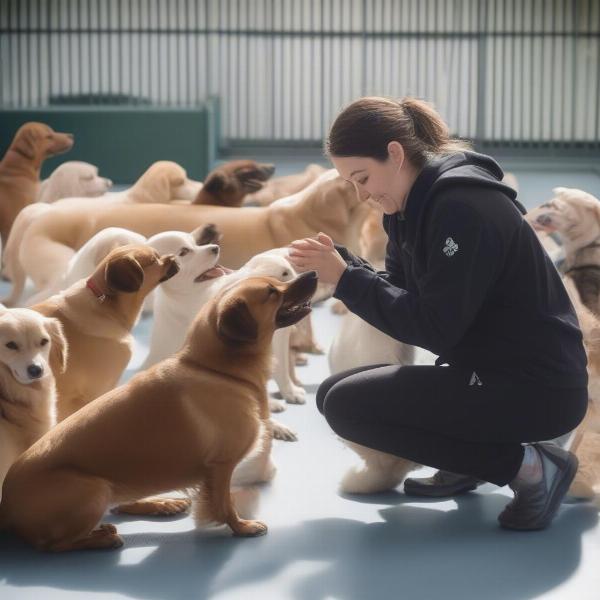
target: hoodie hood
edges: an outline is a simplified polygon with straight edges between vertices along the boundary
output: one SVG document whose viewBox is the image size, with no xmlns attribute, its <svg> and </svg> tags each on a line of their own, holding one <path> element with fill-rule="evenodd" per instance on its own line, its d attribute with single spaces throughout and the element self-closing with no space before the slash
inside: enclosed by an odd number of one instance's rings
<svg viewBox="0 0 600 600">
<path fill-rule="evenodd" d="M 516 199 L 517 193 L 513 188 L 502 182 L 504 174 L 497 162 L 491 157 L 471 151 L 464 151 L 447 156 L 431 159 L 425 165 L 415 181 L 407 199 L 404 215 L 406 219 L 411 221 L 418 216 L 431 198 L 441 190 L 450 185 L 454 187 L 472 185 L 498 190 L 506 195 L 523 215 L 527 212 L 523 205 Z"/>
</svg>

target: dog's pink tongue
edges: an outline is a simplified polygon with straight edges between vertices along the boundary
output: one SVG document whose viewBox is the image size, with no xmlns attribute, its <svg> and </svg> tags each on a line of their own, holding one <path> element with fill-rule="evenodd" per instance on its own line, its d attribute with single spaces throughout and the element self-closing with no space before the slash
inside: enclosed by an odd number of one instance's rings
<svg viewBox="0 0 600 600">
<path fill-rule="evenodd" d="M 207 279 L 216 278 L 224 275 L 231 271 L 220 265 L 216 265 L 216 266 L 204 272 L 202 276 L 203 279 Z"/>
</svg>

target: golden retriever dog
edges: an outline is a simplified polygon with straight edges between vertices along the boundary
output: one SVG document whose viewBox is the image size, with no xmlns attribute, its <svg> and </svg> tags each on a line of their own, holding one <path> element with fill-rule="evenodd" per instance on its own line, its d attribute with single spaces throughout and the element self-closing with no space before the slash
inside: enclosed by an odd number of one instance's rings
<svg viewBox="0 0 600 600">
<path fill-rule="evenodd" d="M 23 281 L 29 275 L 37 289 L 45 288 L 48 282 L 57 280 L 63 274 L 70 259 L 83 244 L 99 231 L 108 227 L 121 227 L 141 234 L 148 238 L 160 232 L 174 230 L 190 232 L 201 225 L 214 223 L 223 236 L 221 244 L 221 260 L 226 267 L 237 269 L 255 255 L 270 249 L 285 246 L 295 239 L 310 236 L 322 231 L 353 251 L 357 251 L 359 233 L 368 207 L 358 196 L 354 185 L 342 179 L 333 168 L 325 173 L 306 189 L 291 197 L 278 201 L 267 207 L 247 207 L 242 209 L 229 207 L 149 204 L 103 204 L 98 202 L 69 205 L 67 199 L 55 203 L 52 209 L 39 216 L 25 231 L 12 272 L 16 281 Z"/>
<path fill-rule="evenodd" d="M 207 176 L 200 191 L 191 204 L 196 204 L 239 207 L 247 195 L 262 189 L 265 183 L 273 174 L 275 167 L 271 164 L 261 164 L 251 160 L 240 160 L 236 161 L 230 161 L 213 169 Z"/>
<path fill-rule="evenodd" d="M 54 377 L 50 365 L 50 353 L 56 355 L 59 370 L 63 371 L 66 365 L 67 349 L 60 322 L 56 319 L 44 317 L 37 312 L 26 309 L 10 309 L 0 306 L 0 501 L 2 496 L 2 483 L 11 464 L 28 448 L 53 426 L 55 387 Z"/>
<path fill-rule="evenodd" d="M 73 145 L 73 138 L 71 134 L 55 132 L 51 127 L 42 123 L 34 122 L 29 122 L 20 127 L 6 153 L 0 163 L 0 239 L 4 250 L 15 218 L 24 207 L 36 201 L 40 184 L 40 170 L 45 159 L 70 150 Z"/>
<path fill-rule="evenodd" d="M 600 319 L 584 305 L 572 277 L 568 275 L 563 277 L 563 282 L 576 311 L 583 337 L 584 344 L 588 361 L 588 410 L 586 416 L 572 436 L 569 449 L 577 455 L 579 462 L 578 471 L 568 493 L 572 496 L 589 499 L 595 497 L 600 481 Z"/>
<path fill-rule="evenodd" d="M 259 521 L 241 519 L 233 506 L 230 489 L 233 470 L 244 459 L 269 443 L 267 386 L 271 339 L 276 328 L 290 326 L 310 311 L 308 300 L 316 290 L 316 273 L 310 271 L 287 283 L 264 277 L 250 278 L 222 292 L 201 310 L 191 326 L 184 348 L 174 356 L 137 375 L 126 384 L 98 398 L 54 428 L 15 461 L 5 480 L 3 501 L 0 507 L 0 527 L 13 531 L 40 550 L 57 551 L 120 547 L 123 541 L 112 524 L 98 524 L 110 505 L 174 489 L 195 490 L 196 514 L 205 521 L 227 524 L 237 536 L 255 536 L 267 533 L 267 526 Z"/>
<path fill-rule="evenodd" d="M 81 280 L 63 292 L 30 308 L 46 316 L 56 318 L 61 322 L 70 350 L 65 373 L 58 373 L 51 361 L 55 373 L 57 393 L 57 420 L 61 421 L 116 385 L 132 355 L 132 344 L 131 331 L 139 315 L 144 299 L 160 282 L 168 279 L 178 272 L 179 267 L 174 255 L 161 256 L 153 249 L 147 246 L 126 245 L 115 249 L 102 261 L 88 279 Z"/>
<path fill-rule="evenodd" d="M 244 204 L 249 205 L 267 206 L 276 200 L 292 195 L 304 189 L 327 170 L 325 167 L 313 163 L 308 165 L 303 172 L 279 177 L 270 180 L 259 190 L 252 193 L 248 193 L 243 199 Z"/>
<path fill-rule="evenodd" d="M 12 289 L 10 295 L 1 301 L 8 306 L 15 306 L 21 297 L 26 281 L 26 275 L 21 266 L 21 256 L 24 236 L 30 225 L 53 211 L 92 213 L 97 209 L 119 204 L 171 203 L 178 199 L 184 200 L 188 202 L 195 198 L 202 184 L 187 178 L 185 170 L 175 162 L 167 161 L 157 161 L 151 165 L 132 187 L 118 192 L 110 192 L 94 198 L 75 197 L 62 199 L 51 204 L 36 203 L 23 209 L 16 219 L 3 254 L 4 274 L 12 281 Z M 33 279 L 36 291 L 49 288 L 63 277 L 66 272 L 68 260 L 73 256 L 74 252 L 67 252 L 69 259 L 59 261 L 56 266 L 52 263 L 38 270 L 40 276 Z M 65 255 L 60 246 L 55 246 L 55 254 Z"/>
<path fill-rule="evenodd" d="M 592 195 L 579 189 L 558 187 L 553 189 L 554 197 L 549 201 L 528 212 L 526 219 L 538 233 L 559 233 L 565 258 L 562 270 L 572 276 L 584 304 L 596 314 L 600 314 L 600 202 Z"/>
<path fill-rule="evenodd" d="M 52 203 L 58 200 L 69 197 L 95 197 L 105 194 L 112 186 L 112 180 L 98 176 L 98 168 L 92 164 L 80 161 L 67 161 L 56 168 L 49 177 L 41 182 L 36 200 L 37 202 Z"/>
</svg>

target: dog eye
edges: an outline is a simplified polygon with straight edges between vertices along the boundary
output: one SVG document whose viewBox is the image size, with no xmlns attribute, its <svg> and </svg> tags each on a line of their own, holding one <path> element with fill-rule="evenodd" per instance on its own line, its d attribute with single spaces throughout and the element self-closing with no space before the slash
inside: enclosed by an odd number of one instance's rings
<svg viewBox="0 0 600 600">
<path fill-rule="evenodd" d="M 13 341 L 9 341 L 11 342 L 5 343 L 6 347 L 12 350 L 18 350 L 18 345 Z"/>
<path fill-rule="evenodd" d="M 282 274 L 282 276 L 286 277 L 287 275 L 288 277 L 289 273 L 286 269 Z"/>
<path fill-rule="evenodd" d="M 49 339 L 47 338 L 43 338 L 40 343 L 41 346 L 45 346 L 49 341 Z"/>
<path fill-rule="evenodd" d="M 185 247 L 179 251 L 178 256 L 182 257 L 187 255 L 188 253 L 189 255 L 190 249 Z"/>
</svg>

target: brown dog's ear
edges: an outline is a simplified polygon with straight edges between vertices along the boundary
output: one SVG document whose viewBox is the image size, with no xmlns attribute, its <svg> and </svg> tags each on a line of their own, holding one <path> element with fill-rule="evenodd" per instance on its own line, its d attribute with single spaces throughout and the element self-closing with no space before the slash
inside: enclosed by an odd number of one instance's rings
<svg viewBox="0 0 600 600">
<path fill-rule="evenodd" d="M 59 365 L 60 373 L 64 373 L 67 367 L 68 345 L 61 322 L 55 318 L 47 318 L 45 321 L 45 327 L 51 339 L 51 347 L 50 351 L 52 359 L 51 358 L 51 363 Z"/>
<path fill-rule="evenodd" d="M 255 341 L 258 337 L 258 326 L 251 314 L 245 301 L 238 298 L 230 303 L 217 317 L 217 329 L 218 335 L 228 343 L 243 343 Z"/>
<path fill-rule="evenodd" d="M 144 272 L 139 262 L 130 256 L 125 256 L 108 262 L 105 269 L 105 276 L 106 284 L 110 289 L 127 293 L 131 293 L 139 291 L 144 281 Z"/>
<path fill-rule="evenodd" d="M 203 185 L 202 191 L 212 194 L 218 194 L 228 189 L 231 185 L 227 176 L 219 172 L 215 172 L 209 176 L 206 180 Z"/>
<path fill-rule="evenodd" d="M 197 245 L 215 244 L 219 242 L 222 238 L 222 234 L 218 230 L 215 224 L 211 223 L 197 228 L 190 233 L 195 240 Z"/>
<path fill-rule="evenodd" d="M 12 145 L 12 149 L 23 156 L 31 160 L 34 160 L 36 156 L 34 135 L 31 131 L 26 129 L 26 130 L 18 132 L 16 137 Z"/>
</svg>

